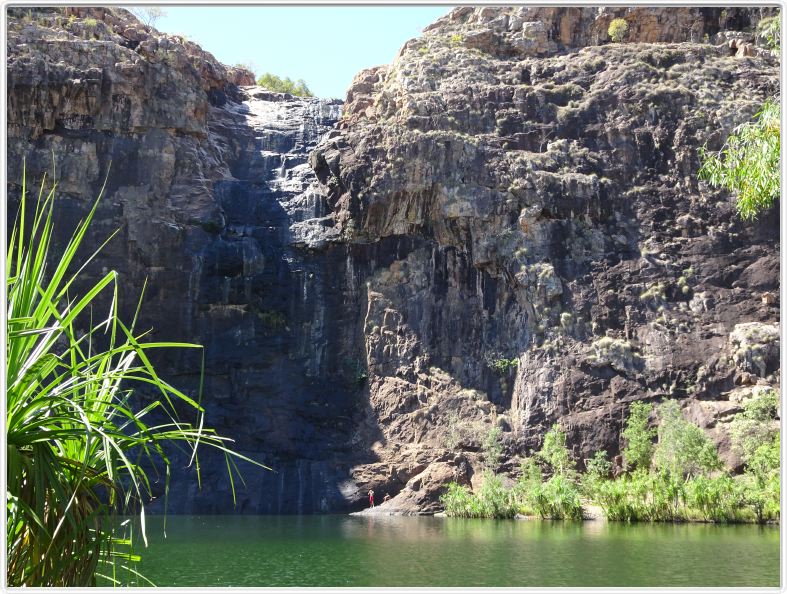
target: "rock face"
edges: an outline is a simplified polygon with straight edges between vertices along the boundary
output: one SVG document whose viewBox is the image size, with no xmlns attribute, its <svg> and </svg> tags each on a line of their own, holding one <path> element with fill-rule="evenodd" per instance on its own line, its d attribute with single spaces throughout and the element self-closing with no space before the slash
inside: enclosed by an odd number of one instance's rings
<svg viewBox="0 0 787 594">
<path fill-rule="evenodd" d="M 724 456 L 734 464 L 721 424 L 731 414 L 730 397 L 742 384 L 778 385 L 778 300 L 762 297 L 778 289 L 778 218 L 766 213 L 758 223 L 744 224 L 735 216 L 730 198 L 697 183 L 698 147 L 707 141 L 718 148 L 725 132 L 755 113 L 765 98 L 777 94 L 775 62 L 766 55 L 740 58 L 730 46 L 684 42 L 718 34 L 720 13 L 705 10 L 506 8 L 457 8 L 404 47 L 391 65 L 360 72 L 349 91 L 340 133 L 320 146 L 311 159 L 320 180 L 337 179 L 327 190 L 345 241 L 372 243 L 394 237 L 419 239 L 408 254 L 368 278 L 365 338 L 370 374 L 370 402 L 392 451 L 401 443 L 452 446 L 467 452 L 477 470 L 476 451 L 494 423 L 504 429 L 505 464 L 539 446 L 544 431 L 555 422 L 567 430 L 576 459 L 583 460 L 599 449 L 617 454 L 621 424 L 632 401 L 679 398 L 690 411 L 702 405 L 701 425 L 716 432 Z M 630 28 L 627 43 L 599 45 L 612 17 L 626 18 Z M 479 406 L 476 416 L 453 408 L 458 403 Z M 739 11 L 728 18 L 752 18 Z"/>
<path fill-rule="evenodd" d="M 51 168 L 51 152 L 56 154 L 64 237 L 107 178 L 94 244 L 118 227 L 123 229 L 92 270 L 113 267 L 122 273 L 125 309 L 133 308 L 144 278 L 149 284 L 141 327 L 154 327 L 156 337 L 204 343 L 206 422 L 238 440 L 235 447 L 275 468 L 276 474 L 245 469 L 236 512 L 305 513 L 359 508 L 369 489 L 394 497 L 381 508 L 398 513 L 435 512 L 447 481 L 478 484 L 486 435 L 496 426 L 502 433 L 503 454 L 498 470 L 511 474 L 554 422 L 566 429 L 575 457 L 581 461 L 600 449 L 617 454 L 621 424 L 632 401 L 680 398 L 686 415 L 710 431 L 731 466 L 738 466 L 724 426 L 746 396 L 779 383 L 778 217 L 769 213 L 753 224 L 738 220 L 731 197 L 697 183 L 698 146 L 719 147 L 726 133 L 778 92 L 778 65 L 751 35 L 729 33 L 756 23 L 768 10 L 720 9 L 473 8 L 461 6 L 407 43 L 391 65 L 365 70 L 354 79 L 344 103 L 290 97 L 248 86 L 250 73 L 226 68 L 191 42 L 145 28 L 122 9 L 39 9 L 11 14 L 8 47 L 9 180 L 12 199 L 25 155 L 29 178 Z M 204 453 L 202 491 L 190 473 L 173 476 L 172 512 L 215 512 L 233 509 L 222 458 Z M 200 359 L 172 353 L 160 363 L 186 390 L 197 391 Z M 630 24 L 625 43 L 609 44 L 605 29 L 618 16 Z"/>
<path fill-rule="evenodd" d="M 139 328 L 153 328 L 158 339 L 196 342 L 205 345 L 205 382 L 210 422 L 237 440 L 235 446 L 276 469 L 276 473 L 246 471 L 249 488 L 239 495 L 237 510 L 262 513 L 296 513 L 340 508 L 347 505 L 338 485 L 347 478 L 357 383 L 344 359 L 351 348 L 337 349 L 355 329 L 342 315 L 343 292 L 355 290 L 345 279 L 348 247 L 326 248 L 336 235 L 307 159 L 309 153 L 340 118 L 340 102 L 293 98 L 254 87 L 236 87 L 237 76 L 190 42 L 143 28 L 123 10 L 80 9 L 76 12 L 42 11 L 13 22 L 9 43 L 9 180 L 20 180 L 23 156 L 31 179 L 50 169 L 54 151 L 59 185 L 58 223 L 62 240 L 108 180 L 88 249 L 97 247 L 114 229 L 122 229 L 91 270 L 94 275 L 109 267 L 122 271 L 124 311 L 131 311 L 146 278 L 149 284 Z M 173 475 L 172 511 L 212 512 L 234 509 L 222 457 L 204 453 L 204 489 L 197 490 L 193 471 Z M 174 351 L 158 363 L 180 385 L 195 395 L 200 381 L 200 360 Z"/>
</svg>

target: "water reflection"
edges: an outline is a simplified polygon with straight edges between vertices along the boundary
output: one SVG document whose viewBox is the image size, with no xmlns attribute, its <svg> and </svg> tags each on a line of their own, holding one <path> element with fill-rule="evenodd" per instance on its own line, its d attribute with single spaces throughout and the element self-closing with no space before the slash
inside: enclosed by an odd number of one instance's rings
<svg viewBox="0 0 787 594">
<path fill-rule="evenodd" d="M 211 517 L 171 516 L 167 520 L 169 538 L 162 538 L 161 518 L 148 519 L 150 546 L 145 552 L 141 569 L 159 585 L 308 586 L 759 586 L 777 586 L 779 579 L 779 528 L 746 526 L 678 525 L 471 520 L 422 517 L 279 516 Z"/>
</svg>

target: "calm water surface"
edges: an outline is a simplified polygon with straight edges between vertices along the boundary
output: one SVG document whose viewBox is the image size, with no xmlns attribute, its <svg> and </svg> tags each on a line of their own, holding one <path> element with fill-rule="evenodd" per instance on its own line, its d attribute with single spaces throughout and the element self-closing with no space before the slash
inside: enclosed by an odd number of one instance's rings
<svg viewBox="0 0 787 594">
<path fill-rule="evenodd" d="M 149 547 L 142 551 L 141 571 L 158 586 L 658 586 L 779 586 L 779 527 L 692 525 L 629 525 L 597 522 L 575 523 L 524 521 L 467 520 L 424 517 L 276 516 L 168 516 L 164 539 L 162 517 L 148 518 Z"/>
</svg>

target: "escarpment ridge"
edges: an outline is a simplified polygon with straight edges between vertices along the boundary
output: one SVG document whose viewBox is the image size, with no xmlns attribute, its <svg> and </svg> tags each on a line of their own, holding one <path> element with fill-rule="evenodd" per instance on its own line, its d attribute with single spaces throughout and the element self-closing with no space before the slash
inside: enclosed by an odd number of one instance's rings
<svg viewBox="0 0 787 594">
<path fill-rule="evenodd" d="M 771 9 L 664 8 L 459 8 L 405 44 L 392 63 L 358 73 L 343 102 L 291 97 L 255 87 L 250 73 L 225 67 L 191 41 L 149 29 L 121 8 L 9 9 L 8 70 L 8 176 L 12 211 L 24 156 L 29 178 L 49 170 L 56 155 L 62 241 L 108 179 L 94 233 L 95 246 L 117 227 L 123 229 L 90 269 L 92 275 L 111 267 L 122 273 L 124 308 L 131 311 L 145 278 L 149 286 L 140 323 L 157 337 L 205 344 L 205 404 L 211 425 L 236 439 L 235 447 L 275 468 L 275 473 L 249 472 L 234 509 L 222 459 L 205 456 L 201 491 L 190 473 L 173 477 L 170 509 L 176 512 L 308 513 L 357 509 L 370 489 L 393 496 L 386 508 L 404 513 L 433 513 L 447 481 L 477 483 L 483 463 L 482 442 L 493 426 L 502 432 L 501 472 L 512 475 L 554 422 L 565 428 L 574 457 L 581 461 L 600 449 L 617 455 L 622 421 L 632 401 L 679 399 L 685 416 L 709 431 L 730 467 L 741 463 L 730 447 L 726 423 L 750 394 L 779 386 L 779 229 L 775 212 L 745 223 L 736 216 L 732 197 L 697 182 L 699 146 L 719 147 L 729 130 L 748 119 L 779 90 L 778 63 L 748 31 Z M 177 353 L 161 361 L 173 381 L 191 391 L 200 384 L 200 361 Z M 611 43 L 605 31 L 613 18 L 625 18 L 630 26 L 624 43 Z"/>
</svg>

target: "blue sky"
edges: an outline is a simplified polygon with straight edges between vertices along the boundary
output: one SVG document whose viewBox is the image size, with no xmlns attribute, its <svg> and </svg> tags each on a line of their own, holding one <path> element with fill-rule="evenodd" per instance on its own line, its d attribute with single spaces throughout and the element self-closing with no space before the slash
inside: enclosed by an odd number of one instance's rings
<svg viewBox="0 0 787 594">
<path fill-rule="evenodd" d="M 202 7 L 170 6 L 165 8 L 167 14 L 156 22 L 156 29 L 173 34 L 183 34 L 199 44 L 222 62 L 230 65 L 241 62 L 255 64 L 257 75 L 266 71 L 296 79 L 303 78 L 314 94 L 321 97 L 336 97 L 344 99 L 346 90 L 355 74 L 363 68 L 390 63 L 401 46 L 408 40 L 419 35 L 423 28 L 450 10 L 449 6 L 281 7 Z"/>
</svg>

